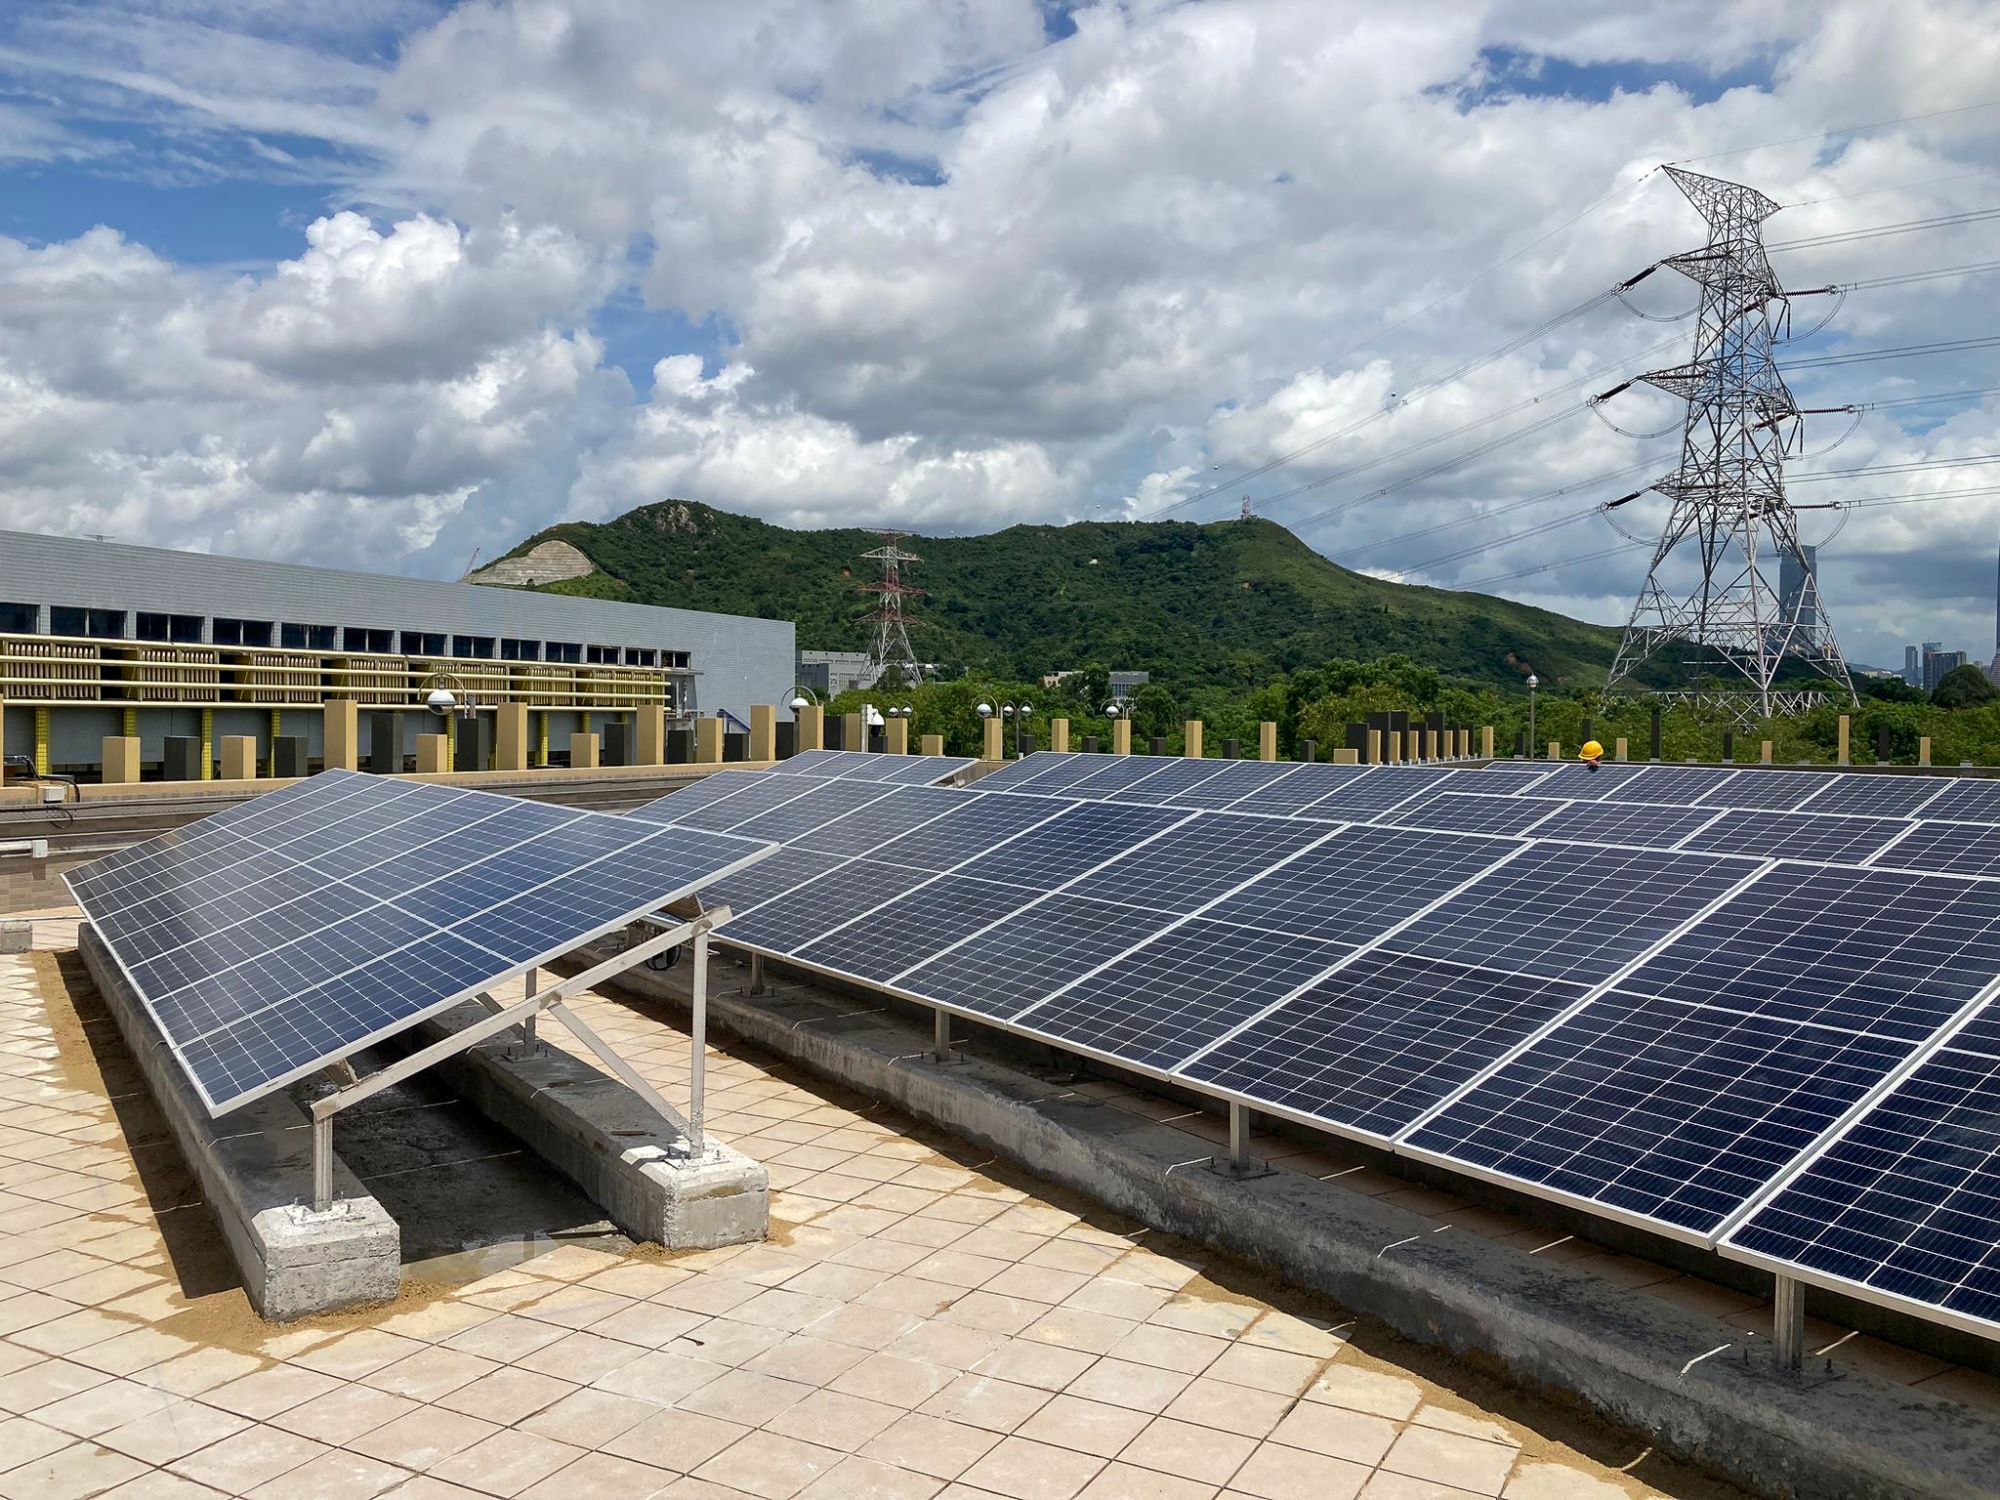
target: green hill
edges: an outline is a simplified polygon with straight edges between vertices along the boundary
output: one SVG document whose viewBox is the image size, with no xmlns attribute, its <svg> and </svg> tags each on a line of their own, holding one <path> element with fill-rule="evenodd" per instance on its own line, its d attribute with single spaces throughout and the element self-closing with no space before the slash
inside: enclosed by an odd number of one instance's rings
<svg viewBox="0 0 2000 1500">
<path fill-rule="evenodd" d="M 1094 662 L 1112 669 L 1143 669 L 1175 688 L 1244 686 L 1333 658 L 1365 659 L 1401 652 L 1459 678 L 1496 686 L 1517 684 L 1531 668 L 1553 687 L 1600 682 L 1617 645 L 1617 632 L 1498 598 L 1383 582 L 1335 565 L 1273 522 L 1251 519 L 1211 523 L 1081 523 L 1064 526 L 1017 526 L 989 535 L 909 539 L 902 545 L 923 559 L 907 576 L 928 591 L 913 638 L 920 659 L 1021 680 Z M 601 524 L 565 523 L 528 538 L 511 556 L 554 538 L 580 548 L 599 572 L 545 587 L 552 591 L 794 620 L 801 649 L 866 649 L 868 600 L 856 587 L 874 573 L 858 556 L 881 542 L 866 530 L 794 531 L 690 502 L 666 500 Z"/>
</svg>

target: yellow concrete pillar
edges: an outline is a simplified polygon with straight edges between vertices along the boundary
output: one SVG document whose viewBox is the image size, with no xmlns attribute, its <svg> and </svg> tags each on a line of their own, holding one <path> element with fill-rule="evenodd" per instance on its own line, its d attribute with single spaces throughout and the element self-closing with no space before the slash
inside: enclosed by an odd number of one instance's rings
<svg viewBox="0 0 2000 1500">
<path fill-rule="evenodd" d="M 101 756 L 102 767 L 101 780 L 107 784 L 131 784 L 140 781 L 140 739 L 136 736 L 107 736 L 103 738 Z"/>
<path fill-rule="evenodd" d="M 1422 739 L 1423 731 L 1418 729 L 1412 729 L 1407 732 L 1407 738 L 1405 750 L 1405 759 L 1413 763 L 1423 760 Z"/>
<path fill-rule="evenodd" d="M 695 736 L 694 759 L 697 764 L 721 764 L 723 757 L 724 735 L 724 721 L 719 718 L 700 718 L 695 721 Z"/>
<path fill-rule="evenodd" d="M 1439 735 L 1438 731 L 1430 729 L 1422 730 L 1424 759 L 1433 762 L 1439 759 L 1440 754 Z"/>
<path fill-rule="evenodd" d="M 926 756 L 944 756 L 944 737 L 940 734 L 925 734 L 920 737 L 920 745 L 921 753 Z"/>
<path fill-rule="evenodd" d="M 578 720 L 579 731 L 585 733 L 594 733 L 593 715 L 588 712 L 579 713 Z"/>
<path fill-rule="evenodd" d="M 122 726 L 120 731 L 122 736 L 133 737 L 139 735 L 138 720 L 138 709 L 133 706 L 128 706 L 122 710 L 121 718 Z"/>
<path fill-rule="evenodd" d="M 884 729 L 884 744 L 886 753 L 898 755 L 908 754 L 909 721 L 898 717 L 886 718 Z"/>
<path fill-rule="evenodd" d="M 358 770 L 358 720 L 356 703 L 348 700 L 328 700 L 324 707 L 323 732 L 323 763 L 326 769 Z"/>
<path fill-rule="evenodd" d="M 1837 764 L 1844 766 L 1850 764 L 1850 750 L 1851 716 L 1844 714 L 1838 718 Z"/>
<path fill-rule="evenodd" d="M 807 705 L 797 711 L 797 727 L 795 739 L 795 752 L 824 749 L 824 709 L 815 705 Z"/>
<path fill-rule="evenodd" d="M 200 763 L 201 779 L 208 780 L 214 776 L 215 745 L 212 709 L 205 708 L 200 711 Z"/>
<path fill-rule="evenodd" d="M 1131 754 L 1132 729 L 1131 720 L 1124 718 L 1117 718 L 1110 723 L 1111 753 L 1118 755 L 1127 755 Z"/>
<path fill-rule="evenodd" d="M 257 742 L 254 736 L 225 736 L 221 742 L 221 779 L 227 781 L 246 781 L 257 777 Z"/>
<path fill-rule="evenodd" d="M 267 773 L 274 778 L 277 774 L 277 742 L 282 734 L 282 711 L 273 707 L 269 715 L 269 749 L 267 767 Z"/>
<path fill-rule="evenodd" d="M 665 763 L 666 742 L 665 709 L 657 704 L 638 708 L 635 714 L 635 762 L 641 766 L 659 766 Z"/>
<path fill-rule="evenodd" d="M 1552 740 L 1548 742 L 1548 758 L 1553 762 L 1562 759 L 1560 741 Z"/>
<path fill-rule="evenodd" d="M 1274 762 L 1278 757 L 1278 725 L 1272 721 L 1262 721 L 1259 726 L 1259 747 L 1258 758 L 1263 761 Z"/>
<path fill-rule="evenodd" d="M 982 749 L 980 758 L 991 761 L 997 761 L 1003 759 L 1003 743 L 1002 724 L 997 716 L 982 721 Z"/>
<path fill-rule="evenodd" d="M 1370 728 L 1366 732 L 1366 764 L 1378 765 L 1383 763 L 1383 734 L 1379 729 Z"/>
<path fill-rule="evenodd" d="M 600 765 L 600 743 L 597 734 L 579 731 L 570 735 L 570 764 L 571 768 L 594 769 Z"/>
<path fill-rule="evenodd" d="M 529 767 L 528 725 L 528 707 L 522 703 L 501 703 L 496 709 L 495 768 L 502 771 L 524 771 Z"/>
<path fill-rule="evenodd" d="M 859 751 L 866 750 L 868 746 L 867 726 L 863 715 L 857 711 L 841 715 L 843 728 L 843 748 L 848 751 Z"/>
<path fill-rule="evenodd" d="M 452 748 L 450 735 L 443 733 L 417 735 L 416 755 L 418 772 L 424 774 L 440 774 L 451 769 Z"/>
<path fill-rule="evenodd" d="M 546 711 L 541 711 L 536 714 L 536 739 L 533 766 L 546 768 L 549 764 L 550 714 Z"/>
<path fill-rule="evenodd" d="M 1922 736 L 1919 741 L 1918 765 L 1926 767 L 1931 766 L 1932 745 L 1931 736 Z M 1766 763 L 1770 761 L 1770 741 L 1765 741 Z"/>
<path fill-rule="evenodd" d="M 1623 762 L 1629 760 L 1628 749 L 1628 741 L 1626 737 L 1618 737 L 1614 743 L 1614 757 L 1616 761 Z"/>
<path fill-rule="evenodd" d="M 776 708 L 771 705 L 753 705 L 751 709 L 748 749 L 748 758 L 753 761 L 768 762 L 776 759 Z"/>
<path fill-rule="evenodd" d="M 1360 763 L 1357 751 L 1350 747 L 1341 747 L 1331 750 L 1330 763 L 1338 765 L 1355 765 Z"/>
<path fill-rule="evenodd" d="M 52 768 L 50 755 L 51 733 L 51 715 L 49 707 L 44 706 L 35 708 L 33 714 L 33 741 L 32 750 L 34 766 L 38 775 L 48 775 Z M 203 779 L 207 779 L 208 772 L 204 762 Z"/>
<path fill-rule="evenodd" d="M 1050 719 L 1050 749 L 1055 752 L 1068 752 L 1070 745 L 1070 720 L 1065 717 Z"/>
<path fill-rule="evenodd" d="M 1489 759 L 1494 758 L 1494 749 L 1495 731 L 1493 725 L 1485 725 L 1480 728 L 1480 754 L 1482 758 Z"/>
<path fill-rule="evenodd" d="M 1201 758 L 1204 752 L 1203 745 L 1203 722 L 1195 719 L 1184 720 L 1184 746 L 1183 755 L 1189 758 Z"/>
</svg>

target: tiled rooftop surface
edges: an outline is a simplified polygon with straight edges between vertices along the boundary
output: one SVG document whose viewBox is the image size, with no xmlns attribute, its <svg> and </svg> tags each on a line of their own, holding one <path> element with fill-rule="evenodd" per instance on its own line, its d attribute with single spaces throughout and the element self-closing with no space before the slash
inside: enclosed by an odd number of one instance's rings
<svg viewBox="0 0 2000 1500">
<path fill-rule="evenodd" d="M 954 1142 L 742 1052 L 710 1054 L 710 1127 L 771 1167 L 774 1228 L 768 1244 L 670 1258 L 642 1249 L 561 1246 L 463 1284 L 416 1283 L 396 1306 L 279 1328 L 252 1316 L 170 1140 L 73 958 L 61 952 L 0 957 L 0 1496 L 10 1500 L 198 1500 L 202 1496 L 603 1499 L 1095 1499 L 1638 1500 L 1720 1500 L 1738 1493 L 1650 1456 L 1642 1440 L 1595 1427 L 1201 1253 L 1034 1184 Z M 612 999 L 583 996 L 583 1014 L 671 1096 L 685 1091 L 688 1040 L 664 1020 Z M 1289 1168 L 1334 1177 L 1330 1189 L 1388 1194 L 1465 1232 L 1534 1233 L 1439 1194 L 1274 1142 Z M 1741 1323 L 1753 1299 L 1571 1243 L 1544 1252 L 1602 1259 L 1603 1272 Z M 1984 1379 L 1905 1355 L 1904 1379 L 1984 1400 Z M 1164 1116 L 1175 1107 L 1105 1084 L 1107 1103 Z M 74 931 L 45 923 L 41 941 L 61 951 Z M 1187 1119 L 1198 1155 L 1211 1125 Z"/>
</svg>

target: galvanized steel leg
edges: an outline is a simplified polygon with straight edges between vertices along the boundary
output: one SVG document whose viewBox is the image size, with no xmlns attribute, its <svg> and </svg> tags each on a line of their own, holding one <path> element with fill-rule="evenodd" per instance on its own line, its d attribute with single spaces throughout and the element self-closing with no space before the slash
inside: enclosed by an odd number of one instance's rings
<svg viewBox="0 0 2000 1500">
<path fill-rule="evenodd" d="M 1776 1358 L 1780 1368 L 1797 1372 L 1802 1369 L 1805 1351 L 1804 1304 L 1804 1284 L 1797 1279 L 1780 1274 L 1775 1278 L 1773 1339 Z"/>
<path fill-rule="evenodd" d="M 765 978 L 765 959 L 762 954 L 752 953 L 749 958 L 748 976 L 740 993 L 752 997 L 761 996 L 769 993 Z"/>
<path fill-rule="evenodd" d="M 952 1014 L 940 1008 L 934 1012 L 934 1054 L 937 1061 L 942 1062 L 950 1061 L 952 1057 Z"/>
<path fill-rule="evenodd" d="M 1249 1168 L 1250 1110 L 1245 1104 L 1230 1102 L 1229 1107 L 1229 1150 L 1232 1167 L 1239 1172 Z"/>
<path fill-rule="evenodd" d="M 531 1054 L 538 1046 L 538 1037 L 537 1026 L 539 1010 L 529 1012 L 522 1024 L 522 1052 Z M 538 992 L 538 970 L 531 969 L 526 976 L 526 995 L 533 998 Z"/>
<path fill-rule="evenodd" d="M 331 1209 L 333 1193 L 333 1157 L 332 1138 L 333 1114 L 328 1114 L 314 1119 L 312 1128 L 313 1210 L 317 1213 L 326 1213 Z"/>
<path fill-rule="evenodd" d="M 706 927 L 697 925 L 693 941 L 693 972 L 691 988 L 691 1054 L 689 1127 L 690 1154 L 697 1159 L 705 1154 L 704 1122 L 705 1106 L 705 1047 L 709 946 L 709 935 Z M 753 977 L 761 979 L 761 957 L 753 960 Z"/>
</svg>

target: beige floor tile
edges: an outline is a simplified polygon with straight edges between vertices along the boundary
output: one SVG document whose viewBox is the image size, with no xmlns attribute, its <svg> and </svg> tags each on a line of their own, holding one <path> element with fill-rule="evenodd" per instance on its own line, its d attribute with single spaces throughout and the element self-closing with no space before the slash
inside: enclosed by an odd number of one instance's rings
<svg viewBox="0 0 2000 1500">
<path fill-rule="evenodd" d="M 810 1295 L 781 1288 L 772 1288 L 737 1306 L 729 1315 L 736 1321 L 793 1333 L 838 1309 L 841 1303 L 833 1298 Z"/>
<path fill-rule="evenodd" d="M 78 1437 L 94 1437 L 113 1428 L 166 1409 L 183 1399 L 147 1386 L 124 1380 L 113 1380 L 33 1409 L 35 1420 Z"/>
<path fill-rule="evenodd" d="M 342 1445 L 420 1408 L 420 1403 L 358 1383 L 348 1383 L 270 1418 L 273 1425 L 325 1443 Z"/>
<path fill-rule="evenodd" d="M 1415 1424 L 1497 1443 L 1519 1446 L 1514 1433 L 1504 1424 L 1487 1417 L 1469 1415 L 1444 1406 L 1426 1403 L 1410 1418 Z"/>
<path fill-rule="evenodd" d="M 693 1476 L 770 1500 L 787 1500 L 835 1469 L 847 1456 L 841 1452 L 768 1432 L 751 1432 L 699 1467 Z"/>
<path fill-rule="evenodd" d="M 761 1427 L 781 1412 L 814 1393 L 814 1388 L 806 1384 L 739 1370 L 731 1370 L 678 1400 L 676 1404 L 684 1409 L 753 1427 Z"/>
<path fill-rule="evenodd" d="M 511 1362 L 568 1336 L 562 1328 L 513 1314 L 498 1314 L 481 1324 L 450 1336 L 441 1341 L 445 1347 L 501 1362 Z"/>
<path fill-rule="evenodd" d="M 70 1434 L 24 1417 L 10 1417 L 0 1421 L 0 1474 L 71 1445 L 77 1440 Z"/>
<path fill-rule="evenodd" d="M 517 1424 L 523 1430 L 586 1449 L 597 1449 L 658 1413 L 659 1407 L 651 1402 L 598 1389 L 586 1388 L 575 1392 Z"/>
<path fill-rule="evenodd" d="M 96 1500 L 227 1500 L 220 1492 L 162 1469 L 140 1475 L 98 1496 Z"/>
<path fill-rule="evenodd" d="M 347 1446 L 368 1455 L 421 1473 L 444 1459 L 486 1438 L 498 1429 L 494 1423 L 438 1408 L 421 1408 L 350 1441 Z"/>
<path fill-rule="evenodd" d="M 574 1332 L 515 1361 L 515 1367 L 580 1385 L 590 1383 L 638 1359 L 648 1350 L 643 1346 L 589 1332 Z"/>
<path fill-rule="evenodd" d="M 362 1377 L 362 1384 L 421 1402 L 430 1402 L 491 1372 L 497 1367 L 493 1361 L 461 1351 L 439 1346 L 430 1346 Z"/>
<path fill-rule="evenodd" d="M 1225 1340 L 1148 1323 L 1136 1329 L 1106 1352 L 1113 1358 L 1170 1370 L 1191 1376 L 1200 1375 L 1231 1347 Z"/>
<path fill-rule="evenodd" d="M 1050 1400 L 1050 1392 L 977 1374 L 960 1375 L 921 1407 L 922 1414 L 982 1427 L 1001 1433 L 1011 1433 Z"/>
<path fill-rule="evenodd" d="M 435 1478 L 498 1496 L 511 1497 L 544 1479 L 583 1455 L 582 1449 L 525 1431 L 501 1430 L 437 1463 L 430 1471 Z"/>
<path fill-rule="evenodd" d="M 1371 1473 L 1366 1466 L 1266 1442 L 1256 1449 L 1232 1477 L 1229 1490 L 1270 1500 L 1354 1500 Z"/>
<path fill-rule="evenodd" d="M 915 1359 L 954 1370 L 971 1370 L 1008 1342 L 1004 1333 L 930 1319 L 912 1329 L 883 1351 L 891 1356 Z"/>
<path fill-rule="evenodd" d="M 658 1467 L 684 1472 L 692 1470 L 745 1435 L 750 1430 L 743 1425 L 691 1412 L 670 1409 L 662 1411 L 601 1446 L 605 1452 Z"/>
<path fill-rule="evenodd" d="M 1133 1319 L 1092 1311 L 1071 1304 L 1054 1308 L 1024 1329 L 1021 1336 L 1028 1339 L 1082 1350 L 1095 1354 L 1104 1354 L 1140 1325 Z"/>
<path fill-rule="evenodd" d="M 707 1315 L 649 1302 L 637 1302 L 590 1326 L 589 1332 L 596 1336 L 650 1349 L 657 1349 L 708 1321 Z"/>
<path fill-rule="evenodd" d="M 1621 1485 L 1581 1473 L 1566 1464 L 1529 1462 L 1519 1465 L 1503 1491 L 1506 1500 L 1628 1500 L 1630 1492 Z"/>
<path fill-rule="evenodd" d="M 523 1315 L 571 1329 L 582 1329 L 635 1304 L 634 1299 L 577 1285 L 561 1285 L 549 1291 L 538 1300 L 521 1308 Z"/>
<path fill-rule="evenodd" d="M 860 1449 L 905 1414 L 897 1407 L 834 1391 L 818 1390 L 773 1417 L 765 1424 L 767 1430 L 852 1454 Z"/>
<path fill-rule="evenodd" d="M 256 1357 L 231 1349 L 214 1347 L 200 1349 L 172 1360 L 154 1369 L 137 1372 L 130 1378 L 182 1395 L 200 1395 L 258 1369 L 261 1363 Z"/>
<path fill-rule="evenodd" d="M 1382 1461 L 1382 1466 L 1392 1472 L 1453 1485 L 1486 1496 L 1498 1496 L 1517 1458 L 1516 1449 L 1427 1427 L 1406 1427 Z"/>
<path fill-rule="evenodd" d="M 789 1335 L 785 1330 L 738 1321 L 733 1318 L 714 1318 L 667 1347 L 669 1352 L 684 1352 L 713 1364 L 735 1367 L 743 1364 L 783 1342 Z"/>
<path fill-rule="evenodd" d="M 1069 1394 L 1155 1414 L 1162 1412 L 1189 1385 L 1191 1377 L 1174 1371 L 1160 1369 L 1107 1357 L 1099 1360 L 1067 1387 Z"/>
<path fill-rule="evenodd" d="M 1022 1437 L 1108 1459 L 1119 1454 L 1152 1420 L 1144 1413 L 1066 1395 L 1056 1395 L 1017 1430 Z"/>
<path fill-rule="evenodd" d="M 1363 1488 L 1360 1500 L 1484 1500 L 1472 1492 L 1453 1486 L 1378 1470 Z M 1618 1500 L 1627 1500 L 1629 1492 L 1621 1488 L 1616 1490 Z"/>
<path fill-rule="evenodd" d="M 1123 1462 L 1214 1486 L 1225 1485 L 1258 1445 L 1252 1438 L 1218 1432 L 1213 1429 L 1164 1417 L 1155 1419 L 1116 1456 Z"/>
<path fill-rule="evenodd" d="M 1016 1500 L 1071 1500 L 1104 1466 L 1104 1459 L 1015 1436 L 1004 1439 L 962 1475 L 961 1483 Z"/>
<path fill-rule="evenodd" d="M 169 1465 L 173 1472 L 233 1495 L 245 1493 L 283 1474 L 287 1474 L 329 1450 L 326 1445 L 270 1427 L 254 1426 L 181 1458 Z"/>
<path fill-rule="evenodd" d="M 911 1414 L 901 1418 L 861 1449 L 861 1455 L 898 1469 L 916 1472 L 945 1481 L 952 1480 L 999 1442 L 1000 1435 L 983 1429 L 930 1416 Z"/>
<path fill-rule="evenodd" d="M 334 1449 L 249 1492 L 249 1500 L 368 1500 L 412 1478 L 408 1471 L 353 1452 Z"/>
<path fill-rule="evenodd" d="M 663 1350 L 642 1356 L 593 1381 L 592 1388 L 661 1405 L 670 1404 L 706 1386 L 729 1372 L 728 1368 L 670 1350 Z"/>
<path fill-rule="evenodd" d="M 928 1500 L 943 1487 L 944 1481 L 904 1469 L 898 1469 L 866 1458 L 850 1457 L 801 1491 L 801 1500 Z"/>
<path fill-rule="evenodd" d="M 605 1453 L 590 1453 L 522 1492 L 523 1500 L 646 1500 L 671 1484 L 677 1476 L 673 1472 Z"/>
<path fill-rule="evenodd" d="M 358 1379 L 421 1350 L 425 1346 L 417 1341 L 371 1329 L 359 1329 L 341 1335 L 292 1357 L 289 1362 L 317 1372 L 345 1379 Z"/>
<path fill-rule="evenodd" d="M 574 1391 L 576 1384 L 518 1366 L 501 1368 L 436 1399 L 433 1405 L 501 1425 L 511 1425 L 541 1410 Z"/>
<path fill-rule="evenodd" d="M 756 1373 L 770 1374 L 812 1385 L 824 1386 L 868 1357 L 868 1350 L 853 1345 L 835 1342 L 804 1334 L 796 1334 L 745 1363 L 741 1368 Z"/>
<path fill-rule="evenodd" d="M 0 1495 L 7 1500 L 83 1500 L 144 1474 L 146 1467 L 140 1461 L 87 1442 L 77 1442 L 0 1475 Z"/>
<path fill-rule="evenodd" d="M 1216 1487 L 1183 1477 L 1167 1475 L 1121 1462 L 1110 1463 L 1080 1492 L 1078 1500 L 1209 1500 L 1217 1494 Z"/>
<path fill-rule="evenodd" d="M 1021 1339 L 1009 1339 L 972 1367 L 976 1372 L 1001 1379 L 1054 1391 L 1063 1389 L 1084 1372 L 1099 1357 L 1088 1352 Z"/>
<path fill-rule="evenodd" d="M 940 1321 L 1007 1335 L 1016 1335 L 1052 1311 L 1047 1304 L 1018 1297 L 1004 1296 L 987 1289 L 966 1292 L 938 1314 Z"/>
<path fill-rule="evenodd" d="M 1400 1420 L 1408 1419 L 1422 1403 L 1422 1387 L 1412 1380 L 1350 1365 L 1336 1363 L 1325 1368 L 1305 1393 L 1304 1400 L 1325 1403 Z"/>
<path fill-rule="evenodd" d="M 1379 1463 L 1397 1437 L 1397 1424 L 1387 1419 L 1325 1404 L 1300 1402 L 1281 1422 L 1270 1435 L 1272 1441 L 1373 1466 Z"/>
<path fill-rule="evenodd" d="M 1229 1300 L 1180 1294 L 1171 1297 L 1149 1316 L 1147 1321 L 1165 1327 L 1232 1340 L 1247 1332 L 1264 1310 L 1256 1305 Z"/>
<path fill-rule="evenodd" d="M 244 1430 L 249 1424 L 244 1418 L 188 1400 L 176 1398 L 171 1406 L 102 1433 L 95 1438 L 100 1445 L 160 1467 L 195 1450 Z"/>
<path fill-rule="evenodd" d="M 908 1410 L 915 1409 L 944 1389 L 957 1377 L 952 1370 L 922 1361 L 881 1353 L 868 1357 L 829 1384 L 832 1389 L 882 1402 Z"/>
<path fill-rule="evenodd" d="M 1137 1283 L 1114 1281 L 1099 1277 L 1070 1295 L 1062 1305 L 1068 1308 L 1105 1314 L 1137 1323 L 1146 1321 L 1174 1298 L 1174 1294 L 1163 1289 L 1143 1286 Z"/>
<path fill-rule="evenodd" d="M 0 1378 L 0 1408 L 16 1414 L 27 1414 L 47 1405 L 109 1382 L 113 1378 L 103 1372 L 59 1359 L 45 1359 Z"/>
</svg>

